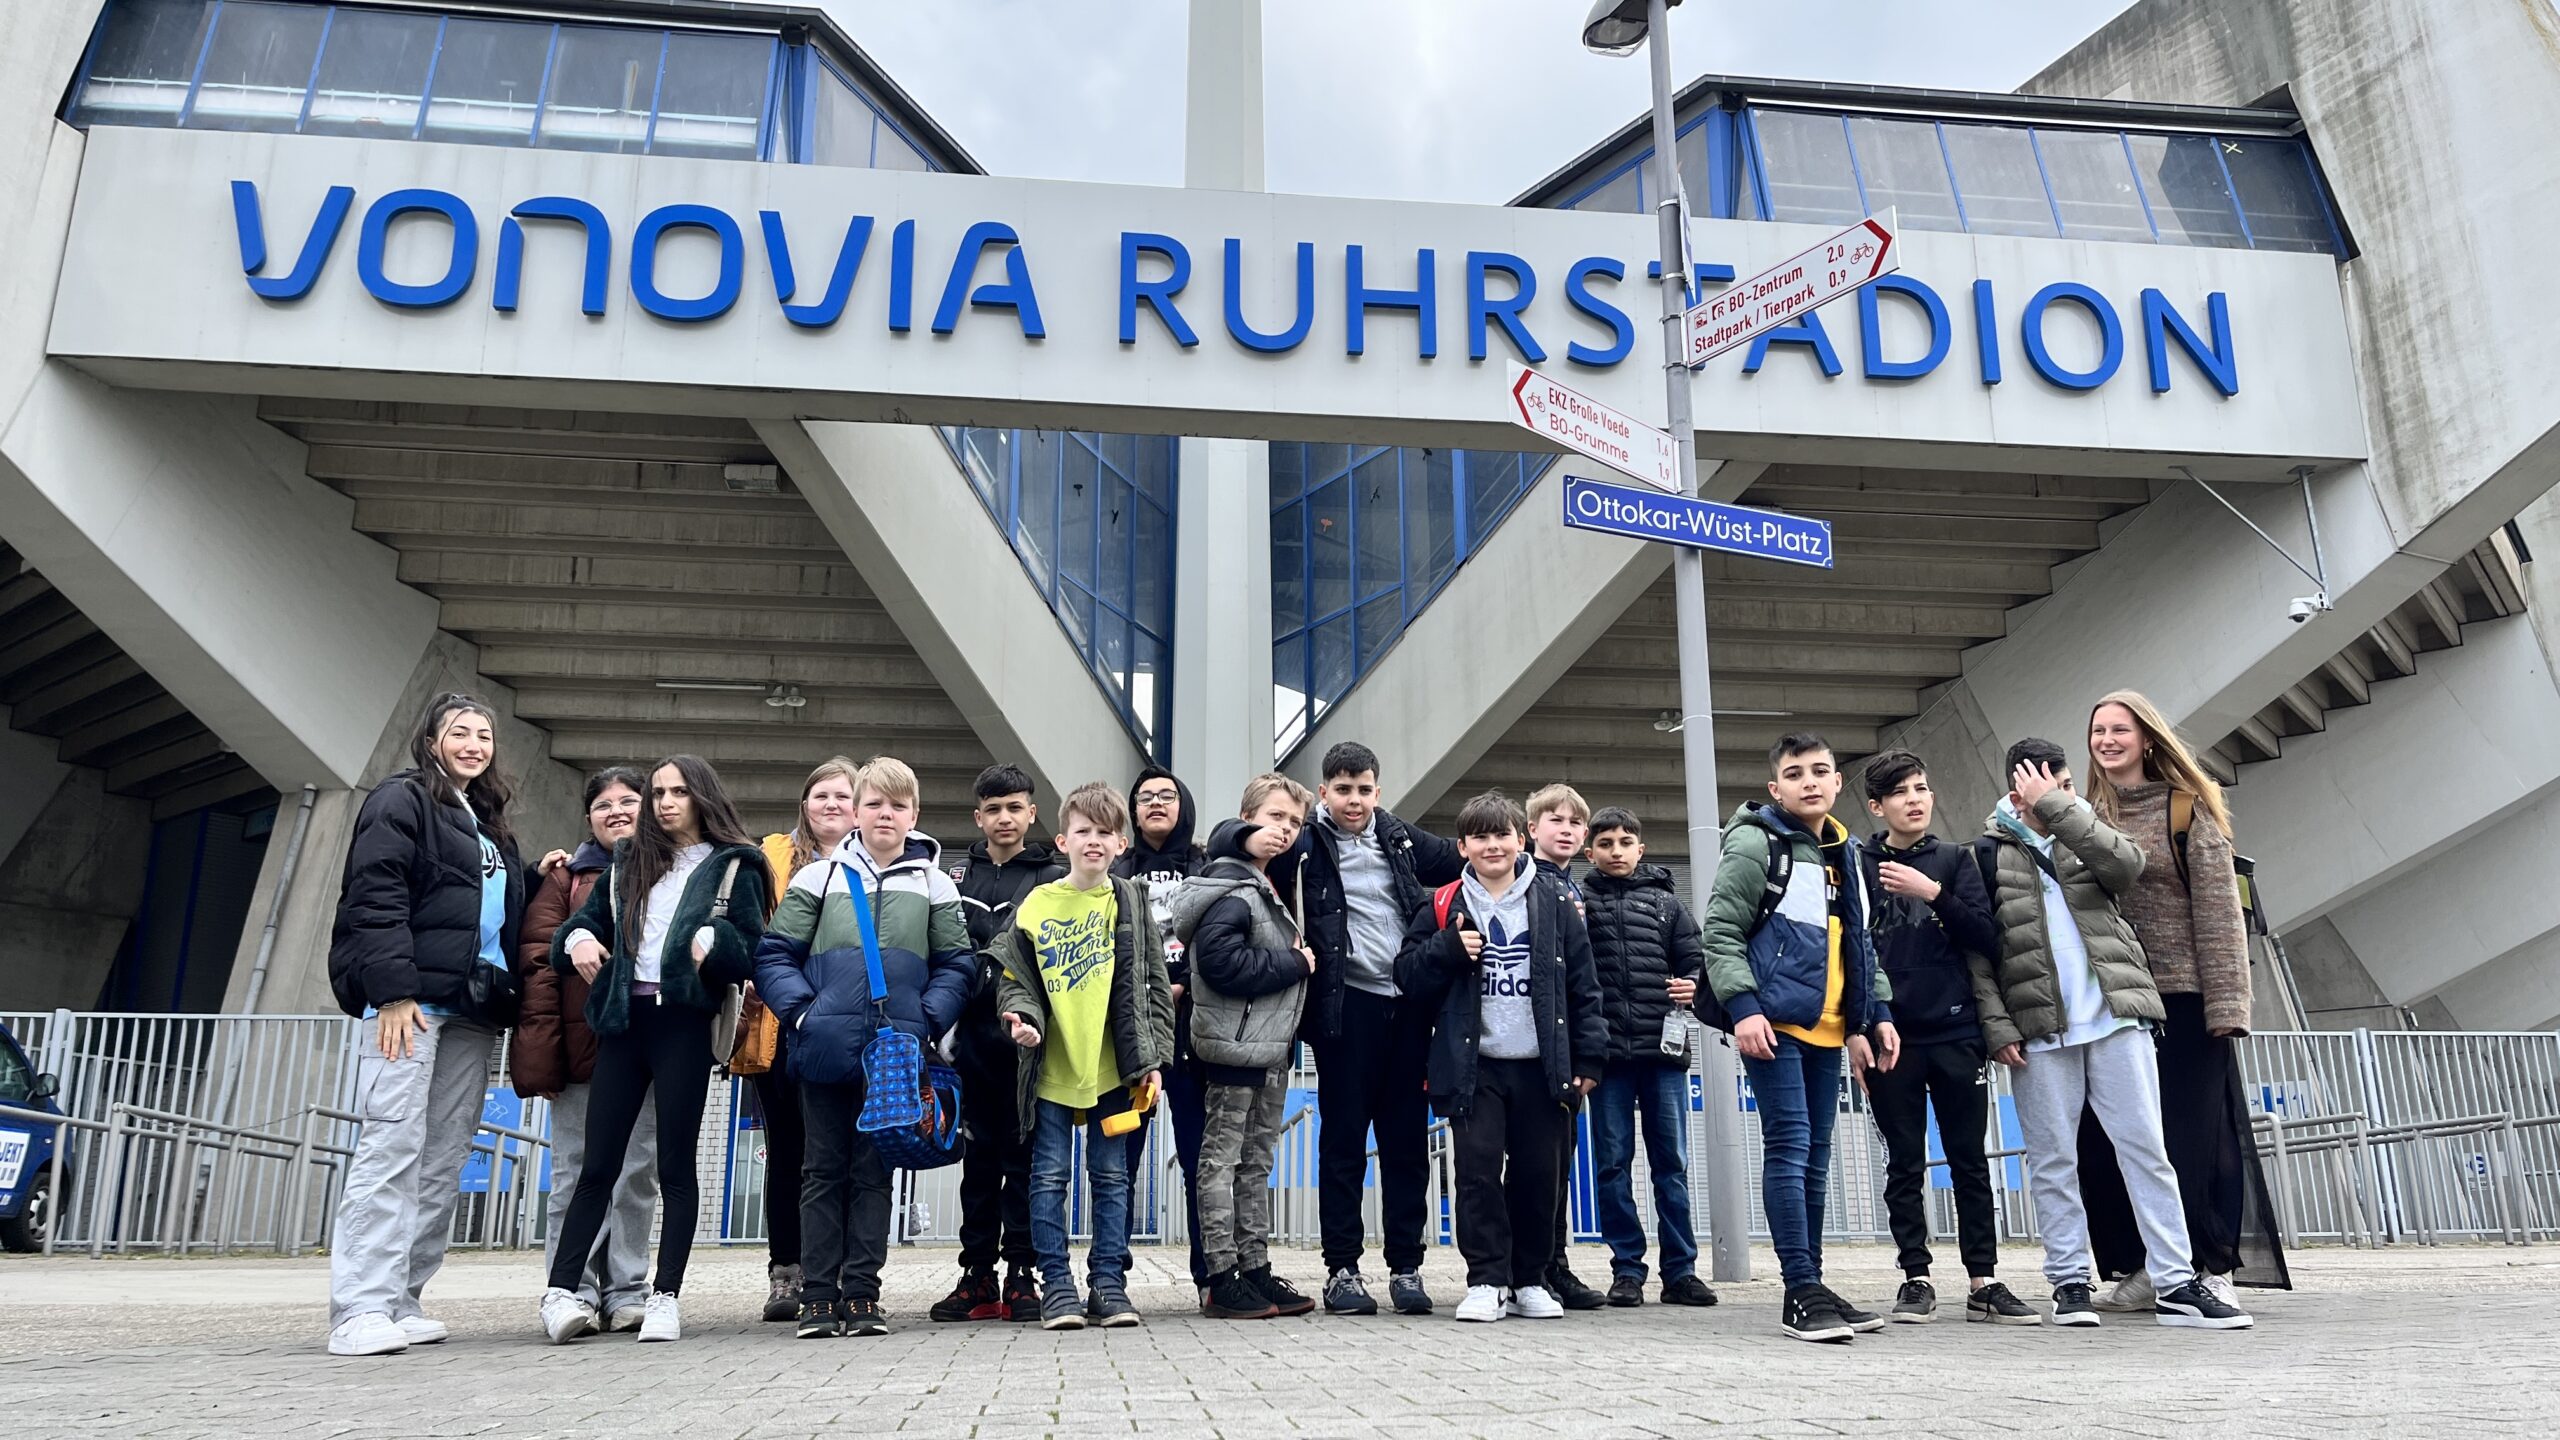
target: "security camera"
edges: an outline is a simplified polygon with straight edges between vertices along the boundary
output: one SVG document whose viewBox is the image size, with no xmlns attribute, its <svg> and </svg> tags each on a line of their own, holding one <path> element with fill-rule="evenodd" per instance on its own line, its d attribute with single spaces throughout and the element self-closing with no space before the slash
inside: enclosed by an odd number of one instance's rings
<svg viewBox="0 0 2560 1440">
<path fill-rule="evenodd" d="M 2305 623 L 2314 615 L 2330 608 L 2325 598 L 2320 596 L 2297 597 L 2290 602 L 2288 617 L 2295 624 Z"/>
</svg>

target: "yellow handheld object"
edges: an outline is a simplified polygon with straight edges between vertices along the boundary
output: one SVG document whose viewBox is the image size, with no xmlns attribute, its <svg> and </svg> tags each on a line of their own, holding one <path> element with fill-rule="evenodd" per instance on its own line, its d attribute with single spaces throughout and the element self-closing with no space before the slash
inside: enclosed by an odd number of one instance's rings
<svg viewBox="0 0 2560 1440">
<path fill-rule="evenodd" d="M 1129 1135 L 1139 1128 L 1144 1116 L 1157 1102 L 1161 1080 L 1153 1077 L 1133 1092 L 1130 1108 L 1104 1117 L 1100 1125 L 1104 1135 L 1114 1137 Z"/>
</svg>

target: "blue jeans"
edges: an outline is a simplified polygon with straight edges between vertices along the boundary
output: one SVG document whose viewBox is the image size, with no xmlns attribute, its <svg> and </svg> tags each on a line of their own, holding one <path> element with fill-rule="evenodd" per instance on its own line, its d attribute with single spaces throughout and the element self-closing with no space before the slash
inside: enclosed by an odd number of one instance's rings
<svg viewBox="0 0 2560 1440">
<path fill-rule="evenodd" d="M 1763 1202 L 1786 1287 L 1820 1284 L 1823 1213 L 1843 1054 L 1840 1048 L 1811 1046 L 1781 1032 L 1775 1035 L 1775 1057 L 1766 1061 L 1741 1059 L 1755 1098 L 1763 1135 Z"/>
<path fill-rule="evenodd" d="M 1639 1109 L 1650 1172 L 1660 1244 L 1661 1275 L 1666 1282 L 1694 1274 L 1697 1256 L 1688 1186 L 1686 1144 L 1690 1099 L 1688 1070 L 1684 1064 L 1641 1060 L 1612 1064 L 1592 1099 L 1590 1111 L 1600 1228 L 1611 1249 L 1613 1276 L 1643 1280 L 1646 1275 L 1644 1233 L 1631 1182 Z"/>
<path fill-rule="evenodd" d="M 1091 1186 L 1088 1278 L 1096 1288 L 1123 1288 L 1130 1259 L 1129 1236 L 1131 1193 L 1129 1146 L 1123 1137 L 1106 1137 L 1101 1131 L 1102 1118 L 1128 1108 L 1125 1090 L 1103 1096 L 1080 1126 L 1073 1110 L 1044 1099 L 1037 1100 L 1032 1140 L 1030 1223 L 1045 1292 L 1075 1293 L 1066 1208 L 1073 1177 L 1074 1142 L 1080 1128 L 1085 1134 L 1084 1154 Z"/>
</svg>

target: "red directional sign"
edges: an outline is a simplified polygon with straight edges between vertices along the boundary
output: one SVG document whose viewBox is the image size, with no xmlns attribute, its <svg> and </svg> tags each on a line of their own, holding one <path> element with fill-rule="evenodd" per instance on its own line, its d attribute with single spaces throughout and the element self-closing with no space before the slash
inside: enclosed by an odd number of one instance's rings
<svg viewBox="0 0 2560 1440">
<path fill-rule="evenodd" d="M 1692 367 L 1791 321 L 1900 267 L 1896 247 L 1896 211 L 1890 208 L 1757 275 L 1736 282 L 1686 311 L 1687 363 Z"/>
<path fill-rule="evenodd" d="M 1545 438 L 1628 475 L 1676 494 L 1680 489 L 1676 450 L 1669 434 L 1514 362 L 1510 364 L 1510 398 L 1515 422 Z"/>
</svg>

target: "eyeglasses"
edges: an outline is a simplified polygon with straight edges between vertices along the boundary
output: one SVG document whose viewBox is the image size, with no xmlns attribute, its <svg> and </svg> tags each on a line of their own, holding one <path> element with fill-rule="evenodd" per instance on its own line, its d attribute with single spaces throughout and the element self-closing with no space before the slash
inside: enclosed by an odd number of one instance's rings
<svg viewBox="0 0 2560 1440">
<path fill-rule="evenodd" d="M 637 796 L 618 800 L 608 799 L 601 799 L 588 807 L 587 813 L 595 816 L 627 811 L 636 813 L 641 807 L 641 803 Z"/>
<path fill-rule="evenodd" d="M 1135 803 L 1141 806 L 1160 804 L 1172 804 L 1179 803 L 1179 793 L 1174 791 L 1159 791 L 1151 792 L 1141 791 L 1135 795 Z"/>
</svg>

